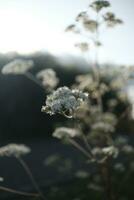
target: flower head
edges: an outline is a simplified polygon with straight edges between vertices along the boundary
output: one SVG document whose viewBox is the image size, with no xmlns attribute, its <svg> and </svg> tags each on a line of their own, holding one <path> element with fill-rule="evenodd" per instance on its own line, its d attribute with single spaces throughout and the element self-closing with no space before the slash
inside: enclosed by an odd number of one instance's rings
<svg viewBox="0 0 134 200">
<path fill-rule="evenodd" d="M 55 137 L 59 139 L 67 138 L 70 137 L 71 138 L 76 137 L 80 135 L 80 131 L 72 128 L 62 127 L 58 128 L 57 127 L 53 134 L 53 137 Z"/>
<path fill-rule="evenodd" d="M 104 8 L 110 7 L 110 3 L 106 0 L 97 0 L 93 2 L 90 6 L 92 8 L 96 11 L 98 12 Z"/>
<path fill-rule="evenodd" d="M 25 145 L 21 144 L 8 144 L 8 145 L 1 147 L 0 148 L 0 155 L 1 157 L 5 156 L 12 157 L 19 157 L 26 154 L 30 153 L 31 149 L 30 151 L 30 148 Z"/>
<path fill-rule="evenodd" d="M 9 63 L 2 68 L 2 73 L 5 74 L 23 74 L 29 70 L 33 67 L 33 61 L 31 60 L 25 60 L 19 59 L 15 59 L 15 60 Z"/>
<path fill-rule="evenodd" d="M 67 113 L 72 114 L 72 112 L 80 106 L 83 101 L 87 100 L 88 94 L 78 90 L 72 90 L 67 87 L 62 87 L 60 88 L 59 88 L 50 95 L 48 95 L 46 101 L 46 105 L 42 107 L 42 111 L 47 113 L 51 115 L 58 113 L 63 114 L 63 113 Z"/>
<path fill-rule="evenodd" d="M 55 88 L 57 85 L 59 81 L 59 80 L 56 75 L 55 71 L 52 69 L 43 69 L 45 70 L 41 70 L 41 71 L 37 73 L 36 77 L 40 79 L 41 79 L 43 86 L 49 91 Z"/>
<path fill-rule="evenodd" d="M 89 50 L 89 46 L 88 43 L 84 42 L 80 43 L 75 44 L 75 47 L 79 48 L 82 52 L 87 52 Z"/>
</svg>

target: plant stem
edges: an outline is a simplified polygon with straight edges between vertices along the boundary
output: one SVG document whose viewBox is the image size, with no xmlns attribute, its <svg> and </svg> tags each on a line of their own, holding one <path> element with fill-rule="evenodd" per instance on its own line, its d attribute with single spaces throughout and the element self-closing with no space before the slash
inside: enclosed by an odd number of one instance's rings
<svg viewBox="0 0 134 200">
<path fill-rule="evenodd" d="M 44 88 L 40 81 L 34 77 L 32 73 L 28 72 L 27 71 L 24 75 L 29 79 L 35 83 L 41 88 L 44 89 Z"/>
<path fill-rule="evenodd" d="M 116 200 L 116 198 L 113 192 L 111 177 L 110 168 L 110 161 L 108 157 L 102 164 L 101 162 L 100 168 L 101 166 L 101 171 L 102 179 L 104 184 L 104 188 L 105 200 Z"/>
<path fill-rule="evenodd" d="M 17 158 L 17 159 L 22 166 L 26 172 L 31 181 L 31 182 L 38 193 L 40 195 L 41 199 L 46 200 L 46 199 L 40 189 L 32 174 L 31 170 L 29 168 L 22 158 L 18 157 Z"/>
<path fill-rule="evenodd" d="M 85 155 L 88 159 L 92 159 L 91 155 L 88 153 L 90 152 L 88 152 L 78 143 L 74 140 L 73 139 L 69 139 L 70 143 L 74 146 Z"/>
<path fill-rule="evenodd" d="M 20 191 L 13 189 L 2 186 L 0 186 L 0 190 L 12 193 L 25 196 L 34 197 L 39 197 L 39 194 L 33 193 L 29 193 Z"/>
</svg>

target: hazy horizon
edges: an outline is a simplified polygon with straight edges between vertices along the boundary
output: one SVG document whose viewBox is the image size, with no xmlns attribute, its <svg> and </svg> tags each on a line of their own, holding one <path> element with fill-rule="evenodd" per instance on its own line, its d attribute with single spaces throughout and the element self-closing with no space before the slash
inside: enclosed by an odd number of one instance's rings
<svg viewBox="0 0 134 200">
<path fill-rule="evenodd" d="M 72 0 L 74 1 L 68 0 L 66 3 L 65 0 L 23 0 L 24 1 L 16 0 L 5 0 L 0 2 L 0 22 L 1 26 L 0 41 L 0 53 L 12 52 L 25 53 L 23 54 L 39 51 L 46 51 L 51 53 L 55 55 L 64 55 L 68 54 L 76 56 L 80 56 L 79 52 L 75 49 L 74 44 L 74 37 L 64 33 L 66 26 L 73 22 L 76 15 L 81 11 L 87 8 L 89 1 L 87 0 Z M 112 5 L 113 5 L 111 9 L 121 18 L 122 18 L 125 23 L 123 26 L 120 26 L 111 31 L 104 32 L 102 39 L 104 45 L 100 53 L 100 62 L 108 62 L 118 64 L 134 64 L 134 58 L 133 54 L 134 50 L 133 39 L 133 20 L 134 14 L 133 10 L 134 6 L 134 1 L 130 0 L 111 0 Z"/>
</svg>

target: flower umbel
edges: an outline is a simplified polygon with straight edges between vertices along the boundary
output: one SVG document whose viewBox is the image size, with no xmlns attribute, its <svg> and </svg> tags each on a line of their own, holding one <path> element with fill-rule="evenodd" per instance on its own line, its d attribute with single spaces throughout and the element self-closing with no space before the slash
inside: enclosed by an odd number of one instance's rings
<svg viewBox="0 0 134 200">
<path fill-rule="evenodd" d="M 33 67 L 33 61 L 31 60 L 26 60 L 18 59 L 14 59 L 16 60 L 12 61 L 6 65 L 2 68 L 2 72 L 4 75 L 9 74 L 23 74 L 25 73 Z"/>
<path fill-rule="evenodd" d="M 0 157 L 5 157 L 3 156 L 12 157 L 19 157 L 26 154 L 30 153 L 31 149 L 30 151 L 30 148 L 23 144 L 8 144 L 8 145 L 1 147 L 0 148 Z"/>
<path fill-rule="evenodd" d="M 39 71 L 36 76 L 37 78 L 41 79 L 42 83 L 46 90 L 50 91 L 50 90 L 54 89 L 57 85 L 59 81 L 59 80 L 56 75 L 56 72 L 52 69 L 46 69 Z"/>
<path fill-rule="evenodd" d="M 59 139 L 67 138 L 70 137 L 71 138 L 76 137 L 80 135 L 80 131 L 73 128 L 61 127 L 60 128 L 56 128 L 56 129 L 53 134 L 53 137 L 55 137 Z"/>
<path fill-rule="evenodd" d="M 51 115 L 57 114 L 58 113 L 63 114 L 67 114 L 72 115 L 75 110 L 85 101 L 87 100 L 88 96 L 88 94 L 78 90 L 72 90 L 67 87 L 61 87 L 59 88 L 51 94 L 47 96 L 46 103 L 46 105 L 42 107 L 42 112 L 45 112 Z"/>
</svg>

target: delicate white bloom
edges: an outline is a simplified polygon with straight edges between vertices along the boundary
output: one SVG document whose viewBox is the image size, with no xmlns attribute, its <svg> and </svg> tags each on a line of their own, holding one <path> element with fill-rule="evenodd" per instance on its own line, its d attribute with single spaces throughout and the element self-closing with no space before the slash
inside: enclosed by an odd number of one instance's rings
<svg viewBox="0 0 134 200">
<path fill-rule="evenodd" d="M 55 137 L 59 139 L 66 138 L 70 137 L 71 138 L 75 137 L 80 136 L 80 131 L 72 128 L 62 127 L 58 128 L 57 127 L 53 134 L 53 137 Z"/>
<path fill-rule="evenodd" d="M 119 153 L 118 148 L 117 148 L 113 146 L 108 146 L 110 147 L 106 147 L 102 149 L 102 152 L 105 154 L 103 155 L 109 156 L 113 156 L 111 157 L 116 158 L 117 157 Z"/>
<path fill-rule="evenodd" d="M 115 131 L 115 127 L 114 129 L 113 125 L 110 124 L 105 122 L 98 122 L 94 123 L 91 127 L 93 132 L 110 133 Z"/>
<path fill-rule="evenodd" d="M 41 70 L 41 71 L 37 73 L 36 77 L 39 79 L 41 79 L 42 83 L 42 84 L 47 90 L 51 90 L 55 88 L 59 82 L 59 80 L 56 75 L 56 72 L 52 69 L 43 69 L 45 70 Z"/>
<path fill-rule="evenodd" d="M 33 61 L 31 60 L 25 60 L 19 59 L 15 59 L 15 60 L 9 63 L 2 68 L 2 73 L 5 74 L 23 74 L 29 70 L 33 67 Z"/>
<path fill-rule="evenodd" d="M 8 144 L 8 145 L 1 147 L 0 148 L 0 155 L 1 157 L 5 156 L 12 157 L 16 156 L 14 157 L 20 157 L 18 156 L 24 155 L 30 153 L 31 149 L 30 151 L 30 148 L 23 144 Z"/>
<path fill-rule="evenodd" d="M 99 147 L 94 147 L 92 150 L 92 154 L 95 156 L 102 156 L 102 149 Z"/>
<path fill-rule="evenodd" d="M 78 90 L 71 90 L 67 87 L 63 87 L 59 88 L 50 95 L 48 95 L 46 101 L 46 105 L 42 107 L 42 111 L 47 113 L 51 115 L 58 113 L 60 113 L 62 114 L 67 112 L 68 113 L 72 114 L 73 111 L 79 107 L 82 103 L 83 102 L 87 100 L 88 96 L 88 94 L 86 93 L 84 93 Z"/>
</svg>

